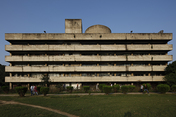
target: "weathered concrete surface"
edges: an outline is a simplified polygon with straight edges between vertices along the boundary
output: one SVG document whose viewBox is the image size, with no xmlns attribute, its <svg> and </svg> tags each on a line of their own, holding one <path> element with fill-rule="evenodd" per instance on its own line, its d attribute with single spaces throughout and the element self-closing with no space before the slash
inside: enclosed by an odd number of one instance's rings
<svg viewBox="0 0 176 117">
<path fill-rule="evenodd" d="M 65 19 L 65 33 L 82 33 L 82 20 L 80 19 Z"/>
<path fill-rule="evenodd" d="M 20 62 L 24 61 L 22 62 L 39 61 L 54 61 L 52 62 L 61 61 L 172 61 L 173 56 L 171 55 L 132 55 L 124 56 L 126 55 L 112 56 L 82 56 L 78 55 L 62 56 L 47 56 L 43 55 L 39 56 L 35 55 L 37 56 L 5 56 L 5 61 L 10 62 L 17 61 L 15 62 L 20 61 Z"/>
<path fill-rule="evenodd" d="M 94 26 L 90 26 L 90 27 L 86 29 L 85 33 L 111 33 L 110 27 L 109 29 L 107 26 L 101 25 L 92 25 Z"/>
<path fill-rule="evenodd" d="M 74 77 L 56 77 L 52 76 L 50 78 L 52 83 L 53 82 L 140 82 L 138 81 L 143 82 L 148 82 L 157 81 L 155 82 L 161 81 L 165 81 L 163 80 L 164 76 L 128 76 L 130 77 L 122 76 L 112 76 L 96 77 L 80 77 L 82 76 Z M 26 77 L 5 77 L 5 82 L 41 82 L 41 79 L 40 78 Z"/>
<path fill-rule="evenodd" d="M 114 72 L 129 71 L 164 71 L 164 70 L 166 67 L 166 65 L 155 65 L 151 66 L 6 66 L 5 69 L 6 72 L 105 72 L 107 71 L 112 72 L 110 71 Z"/>
<path fill-rule="evenodd" d="M 6 33 L 5 35 L 5 39 L 8 40 L 169 40 L 167 41 L 172 40 L 172 33 Z M 100 37 L 101 35 L 101 39 Z"/>
</svg>

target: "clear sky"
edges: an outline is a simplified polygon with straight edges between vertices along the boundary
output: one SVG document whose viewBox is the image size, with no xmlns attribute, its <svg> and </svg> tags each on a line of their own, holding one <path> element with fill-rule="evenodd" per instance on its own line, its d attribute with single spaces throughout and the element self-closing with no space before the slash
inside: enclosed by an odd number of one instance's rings
<svg viewBox="0 0 176 117">
<path fill-rule="evenodd" d="M 45 30 L 49 33 L 65 33 L 65 19 L 82 19 L 83 29 L 83 33 L 90 25 L 100 24 L 108 26 L 111 29 L 112 33 L 130 33 L 131 29 L 135 33 L 156 33 L 160 31 L 160 30 L 164 30 L 164 33 L 173 33 L 173 40 L 168 43 L 173 45 L 173 50 L 168 54 L 173 56 L 173 61 L 176 60 L 176 19 L 176 0 L 0 0 L 0 64 L 5 65 L 9 65 L 5 60 L 5 55 L 9 55 L 9 53 L 5 51 L 5 45 L 10 45 L 5 39 L 5 33 L 41 33 Z"/>
</svg>

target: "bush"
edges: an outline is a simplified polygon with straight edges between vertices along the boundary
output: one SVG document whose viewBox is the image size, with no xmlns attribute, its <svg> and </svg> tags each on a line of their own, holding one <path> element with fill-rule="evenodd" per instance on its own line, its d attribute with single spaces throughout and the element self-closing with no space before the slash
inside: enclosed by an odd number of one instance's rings
<svg viewBox="0 0 176 117">
<path fill-rule="evenodd" d="M 148 91 L 151 89 L 151 85 L 148 83 L 146 84 Z M 143 84 L 144 90 L 145 88 L 145 84 Z"/>
<path fill-rule="evenodd" d="M 42 87 L 38 86 L 37 87 L 38 95 L 40 92 L 40 88 Z"/>
<path fill-rule="evenodd" d="M 171 90 L 174 92 L 176 92 L 176 85 L 172 85 Z"/>
<path fill-rule="evenodd" d="M 124 94 L 126 94 L 128 92 L 129 86 L 124 85 L 120 87 L 122 88 L 121 89 Z"/>
<path fill-rule="evenodd" d="M 73 87 L 71 86 L 67 86 L 67 91 L 70 93 L 72 93 L 73 89 Z"/>
<path fill-rule="evenodd" d="M 157 86 L 157 90 L 162 93 L 165 93 L 169 91 L 170 90 L 170 86 L 166 84 L 160 84 L 158 85 Z"/>
<path fill-rule="evenodd" d="M 9 87 L 7 86 L 2 86 L 2 90 L 6 93 L 10 92 L 9 91 Z"/>
<path fill-rule="evenodd" d="M 18 93 L 20 97 L 24 97 L 24 96 L 28 89 L 27 87 L 18 86 L 16 87 L 15 88 L 16 92 Z"/>
<path fill-rule="evenodd" d="M 47 95 L 49 91 L 49 87 L 41 87 L 40 90 L 40 92 L 44 94 L 45 97 Z"/>
<path fill-rule="evenodd" d="M 111 92 L 112 88 L 111 86 L 103 86 L 103 89 L 104 93 L 109 94 Z"/>
<path fill-rule="evenodd" d="M 89 89 L 90 91 L 90 86 L 83 86 L 83 88 L 86 94 L 88 91 Z"/>
<path fill-rule="evenodd" d="M 100 83 L 99 88 L 101 91 L 102 93 L 103 91 L 103 87 L 106 86 L 105 84 L 101 84 Z"/>
<path fill-rule="evenodd" d="M 115 93 L 117 93 L 119 91 L 120 87 L 119 85 L 113 85 L 113 87 L 112 87 Z"/>
<path fill-rule="evenodd" d="M 131 92 L 136 88 L 134 87 L 136 86 L 132 85 L 127 86 L 129 87 L 129 91 L 131 91 Z"/>
</svg>

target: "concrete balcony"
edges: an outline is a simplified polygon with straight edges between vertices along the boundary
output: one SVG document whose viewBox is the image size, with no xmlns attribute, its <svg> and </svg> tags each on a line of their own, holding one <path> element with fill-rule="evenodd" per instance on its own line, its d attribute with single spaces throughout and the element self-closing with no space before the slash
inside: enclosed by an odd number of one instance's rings
<svg viewBox="0 0 176 117">
<path fill-rule="evenodd" d="M 133 72 L 140 71 L 138 72 L 147 71 L 164 71 L 164 70 L 166 67 L 166 65 L 162 65 L 164 66 L 38 66 L 40 67 L 36 66 L 6 66 L 5 69 L 6 72 L 38 72 L 36 73 L 41 72 L 124 72 L 128 71 Z"/>
<path fill-rule="evenodd" d="M 139 44 L 137 45 L 126 45 L 128 46 L 122 45 L 6 45 L 5 48 L 6 51 L 127 51 L 125 50 L 132 51 L 158 51 L 162 50 L 169 51 L 173 49 L 172 45 L 164 44 L 157 44 L 153 45 L 143 44 Z"/>
<path fill-rule="evenodd" d="M 104 33 L 101 34 L 97 33 L 98 34 L 94 33 L 95 34 L 89 33 L 79 33 L 75 34 L 71 33 L 70 34 L 62 33 L 6 33 L 5 35 L 5 39 L 10 41 L 11 40 L 49 40 L 47 41 L 52 40 L 171 40 L 172 38 L 172 33 L 106 33 L 108 34 Z"/>
<path fill-rule="evenodd" d="M 128 77 L 118 76 L 114 76 L 98 77 L 83 77 L 79 76 L 81 77 L 50 77 L 52 83 L 53 82 L 150 82 L 154 81 L 157 82 L 164 81 L 163 78 L 165 76 L 132 76 Z M 40 78 L 26 77 L 5 77 L 5 82 L 41 82 L 41 79 Z"/>
<path fill-rule="evenodd" d="M 123 56 L 125 55 L 117 56 L 82 56 L 78 55 L 62 56 L 47 56 L 41 55 L 43 56 L 5 56 L 5 61 L 10 62 L 18 62 L 16 61 L 23 62 L 32 62 L 37 61 L 35 62 L 47 61 L 45 62 L 50 61 L 54 62 L 59 61 L 69 61 L 67 62 L 74 61 L 88 61 L 86 62 L 91 61 L 172 61 L 172 55 L 133 55 Z"/>
</svg>

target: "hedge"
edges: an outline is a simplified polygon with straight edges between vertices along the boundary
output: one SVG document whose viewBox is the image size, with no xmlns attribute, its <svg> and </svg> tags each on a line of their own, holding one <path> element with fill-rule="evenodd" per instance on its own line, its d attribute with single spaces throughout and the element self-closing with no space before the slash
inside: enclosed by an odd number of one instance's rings
<svg viewBox="0 0 176 117">
<path fill-rule="evenodd" d="M 125 94 L 128 92 L 129 86 L 124 85 L 122 86 L 121 87 L 121 91 Z"/>
<path fill-rule="evenodd" d="M 127 86 L 129 87 L 129 91 L 131 91 L 131 92 L 136 88 L 134 87 L 136 86 L 132 85 Z"/>
<path fill-rule="evenodd" d="M 19 86 L 15 87 L 16 92 L 18 93 L 20 97 L 24 97 L 25 93 L 26 93 L 28 88 L 26 87 Z"/>
<path fill-rule="evenodd" d="M 165 93 L 169 91 L 170 90 L 170 86 L 166 84 L 160 84 L 158 85 L 157 86 L 157 90 L 162 93 Z"/>
<path fill-rule="evenodd" d="M 42 87 L 38 86 L 37 87 L 38 94 L 40 94 L 40 88 Z"/>
<path fill-rule="evenodd" d="M 72 93 L 73 89 L 73 87 L 71 86 L 67 86 L 67 91 L 71 93 Z"/>
<path fill-rule="evenodd" d="M 111 93 L 112 89 L 112 87 L 110 86 L 103 86 L 103 89 L 104 93 L 108 94 Z"/>
<path fill-rule="evenodd" d="M 151 86 L 148 82 L 146 85 L 148 90 L 152 89 L 151 88 Z M 145 84 L 143 84 L 144 90 L 145 88 Z"/>
<path fill-rule="evenodd" d="M 88 91 L 89 89 L 90 91 L 90 86 L 83 86 L 83 88 L 86 94 Z"/>
<path fill-rule="evenodd" d="M 176 85 L 172 85 L 171 88 L 172 91 L 175 92 L 176 92 Z"/>
<path fill-rule="evenodd" d="M 49 91 L 49 87 L 41 87 L 40 90 L 40 92 L 44 94 L 45 97 L 47 95 Z"/>
<path fill-rule="evenodd" d="M 115 93 L 117 93 L 119 91 L 120 87 L 119 85 L 113 85 L 113 87 L 112 87 Z"/>
<path fill-rule="evenodd" d="M 104 84 L 101 84 L 98 86 L 101 91 L 102 93 L 103 91 L 103 87 L 107 85 Z"/>
<path fill-rule="evenodd" d="M 7 86 L 2 86 L 2 90 L 6 93 L 10 92 L 9 91 L 9 87 Z"/>
</svg>

